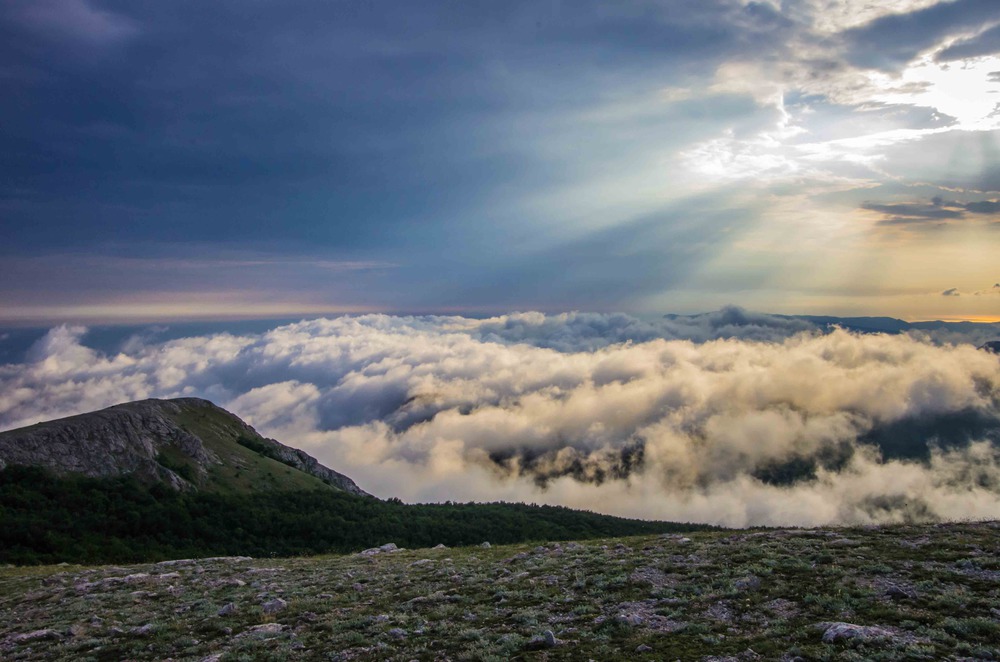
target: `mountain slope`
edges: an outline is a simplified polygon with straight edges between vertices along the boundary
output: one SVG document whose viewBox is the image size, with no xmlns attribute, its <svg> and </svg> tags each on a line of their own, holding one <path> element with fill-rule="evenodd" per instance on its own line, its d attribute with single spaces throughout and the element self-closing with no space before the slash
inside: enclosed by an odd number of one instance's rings
<svg viewBox="0 0 1000 662">
<path fill-rule="evenodd" d="M 386 553 L 298 559 L 233 557 L 184 559 L 135 566 L 0 568 L 0 658 L 14 660 L 315 660 L 319 661 L 498 660 L 995 660 L 1000 659 L 1000 621 L 998 617 L 998 528 L 995 522 L 797 530 L 715 531 L 586 542 L 436 549 L 426 547 Z"/>
<path fill-rule="evenodd" d="M 101 410 L 0 433 L 0 470 L 6 465 L 39 466 L 60 475 L 75 474 L 98 478 L 107 478 L 130 475 L 147 484 L 163 483 L 177 490 L 199 490 L 228 493 L 335 488 L 352 494 L 368 496 L 351 479 L 324 466 L 304 452 L 263 437 L 238 417 L 206 400 L 191 398 L 168 400 L 147 400 L 122 404 Z"/>
</svg>

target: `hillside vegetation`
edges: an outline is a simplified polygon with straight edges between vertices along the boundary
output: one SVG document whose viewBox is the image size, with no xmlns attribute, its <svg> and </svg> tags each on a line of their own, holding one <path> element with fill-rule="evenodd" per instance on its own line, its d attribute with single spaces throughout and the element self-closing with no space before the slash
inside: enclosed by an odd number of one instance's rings
<svg viewBox="0 0 1000 662">
<path fill-rule="evenodd" d="M 355 551 L 391 540 L 408 547 L 473 544 L 487 540 L 499 543 L 547 540 L 561 540 L 699 530 L 706 526 L 622 519 L 559 507 L 499 503 L 407 505 L 397 500 L 384 501 L 331 489 L 253 492 L 178 491 L 161 484 L 146 486 L 131 477 L 97 479 L 74 475 L 59 477 L 39 468 L 12 466 L 0 472 L 0 562 L 22 564 L 69 562 L 135 562 L 191 556 L 233 555 L 280 556 Z"/>
<path fill-rule="evenodd" d="M 0 569 L 0 658 L 7 660 L 186 660 L 210 662 L 273 660 L 688 660 L 1000 660 L 1000 527 L 995 523 L 823 530 L 716 531 L 539 545 L 420 549 L 298 559 L 213 558 L 119 567 L 56 566 Z"/>
</svg>

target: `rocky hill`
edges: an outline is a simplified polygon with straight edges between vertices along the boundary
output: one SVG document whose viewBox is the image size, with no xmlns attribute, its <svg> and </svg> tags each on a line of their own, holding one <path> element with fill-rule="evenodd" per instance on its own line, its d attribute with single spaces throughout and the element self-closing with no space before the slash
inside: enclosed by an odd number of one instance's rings
<svg viewBox="0 0 1000 662">
<path fill-rule="evenodd" d="M 103 478 L 130 475 L 147 484 L 162 483 L 178 490 L 201 490 L 232 493 L 271 490 L 334 488 L 358 495 L 367 495 L 351 479 L 324 466 L 304 452 L 263 437 L 236 416 L 206 400 L 191 398 L 168 400 L 147 400 L 117 405 L 103 410 L 42 423 L 0 433 L 0 470 L 9 465 L 39 466 L 61 475 L 74 474 Z"/>
<path fill-rule="evenodd" d="M 7 660 L 188 660 L 208 662 L 235 660 L 796 660 L 1000 660 L 1000 552 L 997 523 L 798 530 L 718 531 L 579 542 L 398 550 L 391 545 L 345 556 L 289 559 L 235 557 L 187 559 L 131 566 L 0 568 L 0 658 Z"/>
</svg>

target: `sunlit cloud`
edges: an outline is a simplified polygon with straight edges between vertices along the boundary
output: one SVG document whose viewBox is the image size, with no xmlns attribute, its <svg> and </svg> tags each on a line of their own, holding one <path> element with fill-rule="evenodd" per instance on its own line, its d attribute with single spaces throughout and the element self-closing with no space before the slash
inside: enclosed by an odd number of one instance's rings
<svg viewBox="0 0 1000 662">
<path fill-rule="evenodd" d="M 553 503 L 631 516 L 693 520 L 727 524 L 818 524 L 1000 516 L 1000 365 L 995 357 L 954 335 L 941 344 L 931 334 L 857 335 L 800 320 L 727 309 L 716 314 L 645 322 L 623 315 L 523 313 L 492 318 L 363 316 L 316 320 L 281 326 L 261 334 L 213 334 L 159 342 L 138 336 L 114 353 L 88 348 L 84 327 L 56 327 L 34 345 L 23 362 L 0 367 L 0 427 L 8 428 L 144 397 L 202 396 L 233 410 L 265 434 L 306 450 L 375 494 L 414 500 L 514 500 Z"/>
</svg>

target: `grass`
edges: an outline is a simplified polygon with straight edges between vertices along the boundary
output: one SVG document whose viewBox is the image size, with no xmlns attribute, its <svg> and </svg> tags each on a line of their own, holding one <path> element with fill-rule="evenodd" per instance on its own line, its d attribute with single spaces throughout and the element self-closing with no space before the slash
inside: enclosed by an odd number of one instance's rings
<svg viewBox="0 0 1000 662">
<path fill-rule="evenodd" d="M 207 449 L 215 453 L 223 460 L 223 465 L 210 468 L 208 479 L 200 488 L 210 492 L 236 494 L 270 489 L 290 490 L 333 489 L 328 485 L 314 476 L 290 467 L 279 461 L 239 443 L 240 439 L 248 434 L 241 421 L 224 410 L 212 407 L 182 407 L 180 412 L 171 416 L 182 428 L 200 438 Z M 185 461 L 182 455 L 177 461 Z"/>
<path fill-rule="evenodd" d="M 734 656 L 743 659 L 794 657 L 816 660 L 875 660 L 956 658 L 1000 659 L 1000 581 L 996 578 L 1000 526 L 990 523 L 824 530 L 713 531 L 688 534 L 689 540 L 673 535 L 548 544 L 411 550 L 368 557 L 356 555 L 303 558 L 195 560 L 174 565 L 9 567 L 0 570 L 0 658 L 7 660 L 206 660 L 436 660 L 716 659 Z M 890 634 L 881 638 L 823 643 L 823 634 L 830 621 L 877 627 Z M 540 649 L 532 642 L 550 629 L 559 640 L 558 646 Z M 279 596 L 288 603 L 284 610 L 265 616 L 261 605 Z M 236 612 L 220 617 L 218 611 L 231 602 Z M 905 543 L 922 537 L 929 539 L 917 547 Z"/>
</svg>

